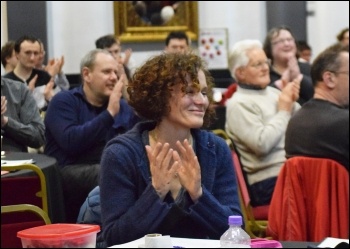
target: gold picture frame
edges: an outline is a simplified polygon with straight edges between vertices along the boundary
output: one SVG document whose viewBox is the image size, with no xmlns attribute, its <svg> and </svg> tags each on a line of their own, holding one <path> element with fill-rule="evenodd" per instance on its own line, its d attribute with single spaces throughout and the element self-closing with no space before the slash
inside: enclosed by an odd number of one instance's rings
<svg viewBox="0 0 350 249">
<path fill-rule="evenodd" d="M 137 13 L 131 1 L 114 1 L 114 14 L 115 34 L 123 43 L 132 42 L 145 42 L 164 41 L 169 32 L 174 31 L 184 31 L 191 40 L 198 40 L 198 5 L 197 1 L 179 1 L 179 4 L 173 17 L 163 25 L 154 25 L 144 22 Z"/>
</svg>

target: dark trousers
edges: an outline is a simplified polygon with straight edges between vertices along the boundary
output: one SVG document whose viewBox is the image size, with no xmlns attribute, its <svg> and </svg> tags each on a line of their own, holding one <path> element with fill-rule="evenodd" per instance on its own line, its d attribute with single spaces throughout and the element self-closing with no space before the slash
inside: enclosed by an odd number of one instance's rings
<svg viewBox="0 0 350 249">
<path fill-rule="evenodd" d="M 91 190 L 98 185 L 99 181 L 100 164 L 78 164 L 76 165 L 67 165 L 61 170 L 62 174 L 63 191 L 65 203 L 66 223 L 76 223 L 80 208 L 83 203 Z"/>
<path fill-rule="evenodd" d="M 272 196 L 275 186 L 277 178 L 278 177 L 272 177 L 253 184 L 249 186 L 250 197 L 251 199 L 251 204 L 253 207 L 258 206 L 265 205 L 269 205 L 271 200 Z"/>
</svg>

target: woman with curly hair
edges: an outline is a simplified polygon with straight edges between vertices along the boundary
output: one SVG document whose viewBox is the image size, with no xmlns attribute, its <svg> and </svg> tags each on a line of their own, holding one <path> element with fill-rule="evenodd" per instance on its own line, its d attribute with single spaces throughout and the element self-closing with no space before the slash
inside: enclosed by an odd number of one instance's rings
<svg viewBox="0 0 350 249">
<path fill-rule="evenodd" d="M 225 141 L 211 132 L 200 128 L 209 124 L 214 112 L 212 108 L 212 79 L 202 59 L 195 54 L 165 53 L 150 59 L 136 71 L 128 87 L 130 103 L 138 114 L 147 120 L 136 125 L 130 132 L 112 139 L 105 148 L 102 156 L 100 185 L 103 234 L 108 246 L 129 242 L 150 233 L 159 233 L 177 237 L 218 239 L 228 227 L 227 220 L 229 215 L 241 215 L 231 152 Z"/>
</svg>

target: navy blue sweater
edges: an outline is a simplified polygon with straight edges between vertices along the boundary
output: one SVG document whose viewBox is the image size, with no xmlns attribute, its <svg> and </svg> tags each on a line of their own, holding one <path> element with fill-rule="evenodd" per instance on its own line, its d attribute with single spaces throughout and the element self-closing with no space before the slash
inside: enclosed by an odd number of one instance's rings
<svg viewBox="0 0 350 249">
<path fill-rule="evenodd" d="M 162 202 L 151 184 L 151 177 L 149 167 L 149 163 L 144 145 L 149 144 L 148 131 L 154 128 L 155 122 L 140 122 L 132 130 L 109 141 L 103 153 L 101 161 L 100 187 L 101 195 L 101 210 L 103 229 L 103 236 L 109 246 L 129 242 L 150 233 L 159 233 L 176 237 L 219 239 L 228 227 L 228 215 L 241 215 L 235 173 L 230 149 L 223 139 L 208 131 L 196 129 L 191 131 L 194 139 L 194 148 L 200 164 L 203 193 L 197 203 L 193 203 L 188 193 L 184 192 L 181 205 L 175 203 L 169 193 Z"/>
<path fill-rule="evenodd" d="M 85 99 L 82 86 L 70 90 L 60 92 L 54 96 L 49 105 L 45 116 L 46 136 L 45 154 L 56 158 L 59 165 L 63 167 L 70 164 L 87 163 L 99 163 L 101 158 L 103 148 L 110 139 L 119 134 L 121 134 L 132 128 L 140 119 L 134 113 L 134 112 L 123 98 L 120 102 L 120 112 L 113 118 L 107 110 L 108 101 L 104 106 L 97 108 L 88 103 Z"/>
</svg>

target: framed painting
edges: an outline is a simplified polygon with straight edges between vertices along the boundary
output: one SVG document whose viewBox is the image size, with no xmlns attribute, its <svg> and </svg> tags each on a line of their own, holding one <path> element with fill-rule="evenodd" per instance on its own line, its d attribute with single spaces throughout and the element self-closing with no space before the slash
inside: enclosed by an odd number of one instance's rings
<svg viewBox="0 0 350 249">
<path fill-rule="evenodd" d="M 123 43 L 132 42 L 145 42 L 164 41 L 169 32 L 174 31 L 184 31 L 192 41 L 198 39 L 198 1 L 114 1 L 114 14 L 115 34 Z"/>
</svg>

